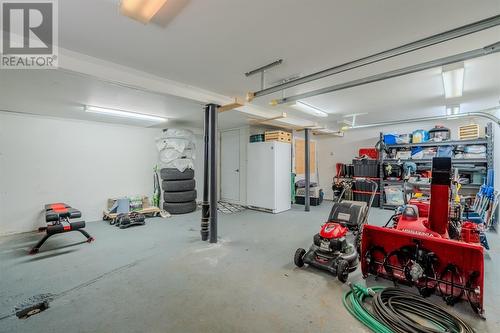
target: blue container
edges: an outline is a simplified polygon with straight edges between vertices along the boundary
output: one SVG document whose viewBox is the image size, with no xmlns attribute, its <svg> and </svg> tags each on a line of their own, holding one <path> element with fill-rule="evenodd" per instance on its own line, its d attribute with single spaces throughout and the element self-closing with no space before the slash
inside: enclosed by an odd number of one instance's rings
<svg viewBox="0 0 500 333">
<path fill-rule="evenodd" d="M 387 144 L 396 144 L 398 136 L 399 135 L 393 134 L 385 134 L 384 137 L 384 143 Z"/>
</svg>

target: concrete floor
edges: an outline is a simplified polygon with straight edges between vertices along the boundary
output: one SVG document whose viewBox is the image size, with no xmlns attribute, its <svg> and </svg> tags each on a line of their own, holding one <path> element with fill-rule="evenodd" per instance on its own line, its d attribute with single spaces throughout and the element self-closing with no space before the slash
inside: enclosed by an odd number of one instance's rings
<svg viewBox="0 0 500 333">
<path fill-rule="evenodd" d="M 88 223 L 87 229 L 97 240 L 91 244 L 76 244 L 84 238 L 76 233 L 54 236 L 37 256 L 28 256 L 27 251 L 41 236 L 33 232 L 0 238 L 0 319 L 0 332 L 312 332 L 368 332 L 365 328 L 347 313 L 341 302 L 342 294 L 349 288 L 327 273 L 310 268 L 297 269 L 292 262 L 296 247 L 308 247 L 321 222 L 329 215 L 330 203 L 326 202 L 321 207 L 313 207 L 310 213 L 303 212 L 303 206 L 296 206 L 290 211 L 275 215 L 248 210 L 230 215 L 219 214 L 220 243 L 211 245 L 200 241 L 199 232 L 200 212 L 166 219 L 149 219 L 146 226 L 122 231 L 103 222 Z M 480 332 L 500 332 L 499 290 L 498 286 L 500 241 L 497 234 L 490 234 L 492 249 L 486 257 L 486 322 L 476 318 L 466 303 L 454 307 L 452 311 L 456 311 Z M 41 294 L 52 294 L 54 298 L 48 310 L 23 321 L 12 315 L 15 306 L 29 298 Z M 369 223 L 380 224 L 386 221 L 391 212 L 373 209 Z M 358 270 L 350 275 L 350 280 L 365 283 Z M 387 282 L 368 279 L 368 285 L 391 285 Z M 439 298 L 433 297 L 434 301 L 444 305 Z"/>
</svg>

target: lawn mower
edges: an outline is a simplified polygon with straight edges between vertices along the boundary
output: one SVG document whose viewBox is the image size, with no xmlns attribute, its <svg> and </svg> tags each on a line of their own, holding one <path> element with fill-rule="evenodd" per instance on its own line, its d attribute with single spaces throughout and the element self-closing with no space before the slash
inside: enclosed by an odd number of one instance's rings
<svg viewBox="0 0 500 333">
<path fill-rule="evenodd" d="M 451 239 L 448 229 L 451 223 L 453 211 L 450 207 L 451 165 L 451 158 L 444 158 L 438 157 L 433 159 L 432 166 L 432 176 L 428 216 L 420 216 L 418 206 L 410 204 L 405 205 L 392 227 L 382 227 L 367 225 L 363 226 L 360 258 L 362 273 L 364 278 L 371 274 L 380 277 L 399 283 L 417 287 L 422 296 L 429 296 L 433 293 L 441 295 L 448 305 L 452 305 L 464 298 L 468 301 L 476 313 L 483 316 L 483 289 L 484 271 L 483 248 L 478 242 L 468 242 L 458 239 Z"/>
<path fill-rule="evenodd" d="M 378 188 L 378 184 L 371 179 L 359 178 L 354 181 L 364 181 L 369 183 L 372 188 L 371 196 L 368 205 L 366 202 L 354 201 L 342 201 L 343 193 L 352 186 L 352 182 L 344 182 L 344 187 L 341 194 L 333 205 L 327 222 L 322 225 L 319 233 L 314 235 L 312 244 L 308 251 L 302 248 L 297 249 L 294 258 L 295 266 L 302 267 L 306 264 L 328 271 L 337 277 L 343 284 L 347 281 L 349 273 L 355 270 L 358 265 L 358 254 L 360 242 L 360 234 L 362 225 L 366 223 L 368 218 L 369 212 Z M 354 244 L 348 242 L 346 237 L 349 231 L 355 236 Z"/>
</svg>

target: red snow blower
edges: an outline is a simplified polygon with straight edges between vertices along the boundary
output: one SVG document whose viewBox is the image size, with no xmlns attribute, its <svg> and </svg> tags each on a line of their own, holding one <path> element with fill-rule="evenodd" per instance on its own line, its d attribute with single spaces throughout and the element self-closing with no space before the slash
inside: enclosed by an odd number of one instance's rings
<svg viewBox="0 0 500 333">
<path fill-rule="evenodd" d="M 410 204 L 406 205 L 392 228 L 365 225 L 362 232 L 361 251 L 361 267 L 364 279 L 370 274 L 399 283 L 417 287 L 421 295 L 425 297 L 434 293 L 442 296 L 447 304 L 452 305 L 463 299 L 468 301 L 476 313 L 482 316 L 484 312 L 483 305 L 483 288 L 484 272 L 483 249 L 481 245 L 450 239 L 448 232 L 448 227 L 450 223 L 450 214 L 451 158 L 434 158 L 432 166 L 431 196 L 428 216 L 420 216 L 418 207 Z"/>
</svg>

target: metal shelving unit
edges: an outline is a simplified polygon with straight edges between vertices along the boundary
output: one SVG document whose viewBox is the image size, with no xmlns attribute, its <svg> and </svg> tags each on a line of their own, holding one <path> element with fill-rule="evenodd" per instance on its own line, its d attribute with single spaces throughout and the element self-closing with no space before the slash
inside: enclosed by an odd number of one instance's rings
<svg viewBox="0 0 500 333">
<path fill-rule="evenodd" d="M 454 146 L 461 145 L 486 145 L 486 158 L 475 159 L 459 158 L 452 158 L 452 165 L 468 164 L 483 165 L 488 169 L 493 169 L 493 153 L 494 149 L 493 144 L 493 132 L 492 123 L 488 123 L 486 127 L 485 138 L 470 140 L 451 140 L 439 142 L 410 143 L 406 144 L 395 144 L 387 145 L 387 149 L 402 148 L 425 147 Z M 385 159 L 382 152 L 379 157 L 379 173 L 380 181 L 379 186 L 381 193 L 381 199 L 380 208 L 393 209 L 397 206 L 385 204 L 384 185 L 402 185 L 404 181 L 392 180 L 384 180 L 384 163 L 396 163 L 413 162 L 417 164 L 420 171 L 421 170 L 427 168 L 426 164 L 430 166 L 432 159 Z M 481 185 L 477 184 L 468 184 L 462 185 L 462 189 L 470 191 L 474 194 L 474 191 L 478 191 Z M 380 132 L 379 140 L 383 141 L 384 133 Z"/>
</svg>

